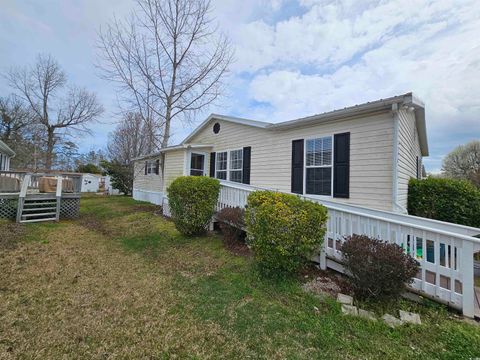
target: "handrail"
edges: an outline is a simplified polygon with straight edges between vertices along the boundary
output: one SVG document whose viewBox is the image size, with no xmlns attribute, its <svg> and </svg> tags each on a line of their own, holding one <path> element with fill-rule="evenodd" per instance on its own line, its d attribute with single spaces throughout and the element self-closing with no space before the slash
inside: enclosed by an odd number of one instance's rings
<svg viewBox="0 0 480 360">
<path fill-rule="evenodd" d="M 405 223 L 420 230 L 438 232 L 446 235 L 459 237 L 464 236 L 463 239 L 480 243 L 480 238 L 473 237 L 480 234 L 480 228 L 471 227 L 432 219 L 397 213 L 374 209 L 352 204 L 347 204 L 329 200 L 321 199 L 313 196 L 297 194 L 301 197 L 310 201 L 317 202 L 331 209 L 351 213 L 357 215 L 366 216 L 376 220 L 385 221 L 401 225 L 405 225 Z M 250 192 L 257 190 L 272 191 L 286 193 L 278 190 L 224 181 L 220 181 L 221 185 L 232 188 L 243 190 Z"/>
<path fill-rule="evenodd" d="M 26 174 L 23 180 L 20 193 L 19 196 L 21 198 L 25 198 L 30 184 L 31 179 L 31 175 L 30 174 Z"/>
</svg>

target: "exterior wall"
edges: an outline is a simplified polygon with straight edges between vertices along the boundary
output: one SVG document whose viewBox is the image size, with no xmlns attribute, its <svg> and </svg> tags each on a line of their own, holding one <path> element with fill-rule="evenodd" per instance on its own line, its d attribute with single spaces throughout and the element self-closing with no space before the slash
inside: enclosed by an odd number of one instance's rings
<svg viewBox="0 0 480 360">
<path fill-rule="evenodd" d="M 163 186 L 163 191 L 165 194 L 167 188 L 173 180 L 179 176 L 184 175 L 186 150 L 181 149 L 179 150 L 169 151 L 165 153 L 165 159 L 164 172 L 165 180 Z"/>
<path fill-rule="evenodd" d="M 419 160 L 419 170 L 421 175 L 422 157 L 416 124 L 415 113 L 400 108 L 399 112 L 398 153 L 398 180 L 397 203 L 404 208 L 407 209 L 408 191 L 408 183 L 411 178 L 417 178 L 417 156 Z"/>
<path fill-rule="evenodd" d="M 351 132 L 350 169 L 350 199 L 333 199 L 333 200 L 366 206 L 384 210 L 392 210 L 393 148 L 393 116 L 391 112 L 384 112 L 366 117 L 347 120 L 336 121 L 285 130 L 269 130 L 223 121 L 218 121 L 221 127 L 218 135 L 212 132 L 213 121 L 189 141 L 195 144 L 209 144 L 215 147 L 210 150 L 216 152 L 241 148 L 245 146 L 252 146 L 251 161 L 251 185 L 272 188 L 284 191 L 291 192 L 291 152 L 292 140 L 331 135 L 338 133 Z M 183 156 L 178 156 L 178 165 L 183 164 Z M 166 173 L 169 178 L 173 176 L 166 167 Z M 183 172 L 176 169 L 177 175 Z"/>
<path fill-rule="evenodd" d="M 159 205 L 162 203 L 163 195 L 163 183 L 161 171 L 160 170 L 160 174 L 149 174 L 145 175 L 145 162 L 148 159 L 144 159 L 136 161 L 135 160 L 134 167 L 133 197 L 135 200 L 146 201 Z M 150 160 L 157 160 L 157 158 L 151 158 Z"/>
</svg>

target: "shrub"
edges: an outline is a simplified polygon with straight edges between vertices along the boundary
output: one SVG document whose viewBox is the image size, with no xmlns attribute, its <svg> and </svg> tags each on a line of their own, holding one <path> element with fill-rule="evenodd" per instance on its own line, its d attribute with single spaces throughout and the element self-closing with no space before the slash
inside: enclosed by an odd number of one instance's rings
<svg viewBox="0 0 480 360">
<path fill-rule="evenodd" d="M 367 299 L 371 298 L 379 300 L 395 299 L 399 297 L 401 293 L 405 291 L 406 285 L 412 282 L 414 277 L 419 270 L 419 263 L 414 259 L 403 251 L 401 247 L 396 244 L 385 242 L 377 239 L 373 239 L 363 235 L 354 235 L 347 238 L 341 248 L 343 255 L 345 268 L 351 275 L 349 279 L 356 296 L 362 299 Z"/>
<path fill-rule="evenodd" d="M 218 212 L 216 216 L 225 241 L 230 243 L 239 241 L 243 233 L 243 229 L 245 225 L 244 217 L 245 211 L 238 207 L 233 208 L 225 208 Z"/>
<path fill-rule="evenodd" d="M 480 227 L 480 191 L 468 181 L 429 177 L 429 178 L 421 180 L 412 179 L 409 183 L 408 206 L 409 213 L 413 215 L 475 227 Z"/>
<path fill-rule="evenodd" d="M 212 178 L 200 176 L 183 176 L 175 179 L 167 189 L 170 210 L 176 227 L 181 233 L 188 236 L 197 235 L 204 233 L 214 213 L 214 209 L 217 202 L 220 189 L 220 184 L 218 180 Z"/>
<path fill-rule="evenodd" d="M 261 269 L 268 273 L 277 272 L 289 273 L 297 271 L 311 259 L 315 252 L 319 250 L 324 238 L 326 229 L 327 211 L 325 207 L 317 203 L 301 199 L 295 195 L 263 191 L 250 193 L 248 200 L 248 205 L 246 213 L 246 221 L 248 240 L 256 259 Z"/>
</svg>

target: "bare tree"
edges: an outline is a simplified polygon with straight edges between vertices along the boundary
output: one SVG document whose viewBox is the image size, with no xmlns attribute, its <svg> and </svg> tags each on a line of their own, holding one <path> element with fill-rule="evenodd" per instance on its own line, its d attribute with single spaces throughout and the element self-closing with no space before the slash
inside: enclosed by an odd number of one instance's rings
<svg viewBox="0 0 480 360">
<path fill-rule="evenodd" d="M 35 65 L 28 67 L 11 69 L 6 76 L 10 85 L 26 103 L 34 115 L 35 121 L 42 126 L 46 134 L 46 150 L 45 167 L 50 170 L 53 163 L 55 144 L 61 139 L 75 132 L 89 132 L 87 125 L 102 114 L 103 108 L 99 103 L 95 94 L 81 88 L 73 86 L 67 86 L 66 76 L 58 63 L 50 55 L 38 55 Z"/>
<path fill-rule="evenodd" d="M 149 143 L 152 140 L 147 136 L 150 131 L 150 124 L 146 123 L 142 117 L 137 113 L 126 113 L 121 122 L 109 136 L 109 141 L 107 147 L 108 154 L 111 159 L 125 165 L 130 165 L 134 158 L 148 153 L 152 147 Z"/>
<path fill-rule="evenodd" d="M 162 129 L 160 147 L 167 147 L 171 133 L 171 123 L 173 119 L 189 120 L 191 116 L 216 100 L 223 92 L 223 79 L 232 60 L 233 53 L 227 38 L 218 32 L 210 16 L 210 0 L 137 0 L 137 9 L 126 19 L 122 21 L 116 19 L 99 34 L 99 48 L 102 61 L 98 65 L 103 71 L 103 76 L 119 84 L 124 93 L 130 96 L 139 112 L 151 125 Z"/>
<path fill-rule="evenodd" d="M 460 145 L 448 154 L 443 160 L 442 169 L 446 176 L 457 179 L 471 180 L 477 187 L 480 187 L 480 141 L 472 141 L 464 145 Z"/>
<path fill-rule="evenodd" d="M 7 142 L 21 137 L 25 137 L 30 129 L 31 129 L 34 121 L 32 111 L 25 105 L 23 101 L 14 95 L 7 96 L 9 97 L 0 98 L 0 139 Z"/>
</svg>

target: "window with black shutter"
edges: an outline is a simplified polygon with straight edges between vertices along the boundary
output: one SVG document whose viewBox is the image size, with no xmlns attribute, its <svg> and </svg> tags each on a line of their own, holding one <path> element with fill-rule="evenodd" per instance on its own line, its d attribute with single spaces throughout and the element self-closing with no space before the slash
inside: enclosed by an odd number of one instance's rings
<svg viewBox="0 0 480 360">
<path fill-rule="evenodd" d="M 334 134 L 334 172 L 333 187 L 334 189 L 333 196 L 339 198 L 349 198 L 349 184 L 350 162 L 350 133 L 343 133 L 339 134 Z"/>
<path fill-rule="evenodd" d="M 292 159 L 291 164 L 292 162 L 291 179 L 291 193 L 303 194 L 303 183 L 304 161 L 304 139 L 299 139 L 301 140 L 296 140 L 292 141 Z"/>
</svg>

